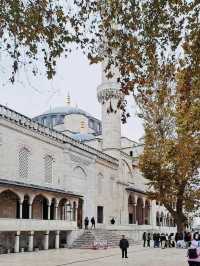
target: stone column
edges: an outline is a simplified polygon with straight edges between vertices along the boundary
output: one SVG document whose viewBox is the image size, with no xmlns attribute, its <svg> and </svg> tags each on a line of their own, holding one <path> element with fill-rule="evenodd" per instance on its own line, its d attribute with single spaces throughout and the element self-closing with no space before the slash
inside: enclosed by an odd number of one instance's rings
<svg viewBox="0 0 200 266">
<path fill-rule="evenodd" d="M 50 220 L 50 211 L 51 205 L 48 205 L 48 220 Z"/>
<path fill-rule="evenodd" d="M 28 239 L 28 251 L 31 252 L 33 251 L 33 243 L 34 233 L 32 230 L 29 234 Z"/>
<path fill-rule="evenodd" d="M 32 219 L 32 203 L 29 203 L 29 219 Z"/>
<path fill-rule="evenodd" d="M 62 208 L 62 220 L 65 220 L 65 204 Z"/>
<path fill-rule="evenodd" d="M 142 209 L 142 224 L 145 225 L 145 206 L 143 204 Z"/>
<path fill-rule="evenodd" d="M 44 250 L 48 250 L 49 248 L 49 231 L 46 231 L 44 235 Z"/>
<path fill-rule="evenodd" d="M 15 240 L 14 251 L 15 253 L 19 253 L 19 245 L 20 237 L 20 233 L 21 232 L 17 231 L 15 236 Z"/>
<path fill-rule="evenodd" d="M 153 218 L 152 211 L 152 205 L 150 205 L 149 208 L 149 221 L 150 225 L 154 226 L 153 225 L 153 221 L 152 216 Z"/>
<path fill-rule="evenodd" d="M 22 214 L 23 206 L 23 202 L 20 202 L 19 205 L 19 218 L 22 219 Z"/>
<path fill-rule="evenodd" d="M 77 203 L 75 210 L 75 220 L 77 223 L 78 219 L 78 205 Z"/>
<path fill-rule="evenodd" d="M 54 220 L 58 220 L 58 205 L 55 205 L 54 212 L 55 210 L 54 216 Z"/>
<path fill-rule="evenodd" d="M 59 236 L 60 231 L 56 231 L 55 244 L 55 249 L 59 249 L 60 235 Z"/>
<path fill-rule="evenodd" d="M 136 224 L 136 219 L 137 221 L 136 214 L 136 208 L 137 206 L 135 202 L 133 205 L 133 211 L 134 219 L 133 223 Z"/>
</svg>

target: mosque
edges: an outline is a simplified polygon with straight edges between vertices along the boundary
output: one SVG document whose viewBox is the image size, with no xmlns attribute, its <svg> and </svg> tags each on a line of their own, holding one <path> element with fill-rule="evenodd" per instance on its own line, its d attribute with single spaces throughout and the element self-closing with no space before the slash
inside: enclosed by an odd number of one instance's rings
<svg viewBox="0 0 200 266">
<path fill-rule="evenodd" d="M 80 108 L 71 106 L 69 96 L 65 106 L 52 108 L 44 113 L 33 118 L 29 118 L 0 104 L 0 238 L 0 253 L 27 251 L 33 251 L 39 249 L 59 248 L 65 246 L 70 246 L 84 231 L 84 218 L 94 216 L 97 228 L 119 233 L 126 232 L 126 235 L 135 239 L 141 239 L 142 231 L 157 231 L 170 232 L 175 230 L 174 220 L 165 208 L 157 202 L 149 200 L 146 193 L 147 187 L 146 182 L 138 168 L 138 157 L 142 150 L 142 143 L 138 143 L 121 135 L 121 113 L 117 107 L 118 103 L 123 97 L 115 76 L 108 80 L 102 70 L 102 82 L 97 90 L 97 96 L 102 109 L 102 117 L 101 121 Z M 116 222 L 111 224 L 111 219 Z"/>
</svg>

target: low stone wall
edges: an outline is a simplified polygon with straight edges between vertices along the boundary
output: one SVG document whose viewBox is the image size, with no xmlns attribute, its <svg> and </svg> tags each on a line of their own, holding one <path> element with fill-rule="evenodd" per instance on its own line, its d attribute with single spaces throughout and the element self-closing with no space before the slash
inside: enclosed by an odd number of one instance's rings
<svg viewBox="0 0 200 266">
<path fill-rule="evenodd" d="M 144 232 L 151 233 L 166 233 L 164 234 L 176 233 L 176 227 L 157 227 L 146 226 L 142 228 L 138 226 L 136 227 L 138 228 L 130 228 L 130 226 L 118 226 L 114 227 L 111 226 L 106 229 L 109 230 L 115 233 L 120 235 L 124 235 L 128 238 L 132 239 L 137 242 L 143 241 L 142 240 L 142 236 Z"/>
</svg>

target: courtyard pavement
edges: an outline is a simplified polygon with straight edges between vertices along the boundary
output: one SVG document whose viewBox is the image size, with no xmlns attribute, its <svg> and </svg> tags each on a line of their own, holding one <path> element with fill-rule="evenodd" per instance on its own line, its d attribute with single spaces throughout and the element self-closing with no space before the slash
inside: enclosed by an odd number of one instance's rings
<svg viewBox="0 0 200 266">
<path fill-rule="evenodd" d="M 124 264 L 134 266 L 184 266 L 188 265 L 186 261 L 186 249 L 174 249 L 176 248 L 162 250 L 162 249 L 147 248 L 143 248 L 139 246 L 135 246 L 128 249 L 128 259 L 122 259 L 120 251 L 118 248 L 114 248 L 106 250 L 75 250 L 65 249 L 42 251 L 29 253 L 9 254 L 0 255 L 0 266 L 65 266 L 69 265 L 80 266 L 119 266 Z"/>
</svg>

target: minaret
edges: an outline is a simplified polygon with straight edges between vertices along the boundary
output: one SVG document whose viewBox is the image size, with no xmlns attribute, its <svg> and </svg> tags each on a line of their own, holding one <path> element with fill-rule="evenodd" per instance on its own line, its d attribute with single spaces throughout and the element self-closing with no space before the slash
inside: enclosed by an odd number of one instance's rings
<svg viewBox="0 0 200 266">
<path fill-rule="evenodd" d="M 105 71 L 106 64 L 105 61 L 102 65 L 102 82 L 100 86 L 98 86 L 97 93 L 98 100 L 102 106 L 102 135 L 103 143 L 102 147 L 103 151 L 109 155 L 118 159 L 120 158 L 121 140 L 121 112 L 119 108 L 117 108 L 119 101 L 123 99 L 123 95 L 120 89 L 120 85 L 117 81 L 118 77 L 119 77 L 119 73 L 117 69 L 112 70 L 113 77 L 111 79 L 107 79 Z"/>
</svg>

